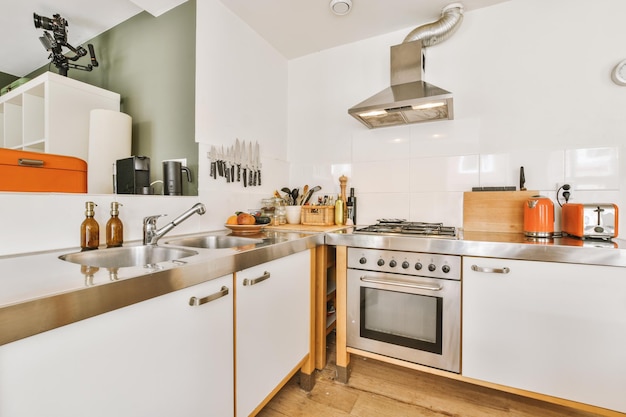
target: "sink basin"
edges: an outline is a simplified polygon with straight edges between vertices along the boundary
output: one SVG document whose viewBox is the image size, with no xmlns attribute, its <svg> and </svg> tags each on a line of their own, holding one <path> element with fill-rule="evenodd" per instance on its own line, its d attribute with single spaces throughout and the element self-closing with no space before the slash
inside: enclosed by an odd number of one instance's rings
<svg viewBox="0 0 626 417">
<path fill-rule="evenodd" d="M 107 268 L 117 268 L 149 265 L 161 262 L 170 261 L 196 255 L 196 251 L 179 248 L 169 248 L 157 246 L 146 245 L 142 246 L 134 246 L 104 249 L 66 254 L 58 257 L 65 261 L 87 266 Z"/>
<path fill-rule="evenodd" d="M 221 249 L 241 247 L 249 245 L 255 245 L 264 241 L 262 239 L 239 237 L 227 235 L 206 235 L 208 236 L 203 236 L 184 238 L 168 241 L 167 244 L 190 247 L 213 249 Z"/>
</svg>

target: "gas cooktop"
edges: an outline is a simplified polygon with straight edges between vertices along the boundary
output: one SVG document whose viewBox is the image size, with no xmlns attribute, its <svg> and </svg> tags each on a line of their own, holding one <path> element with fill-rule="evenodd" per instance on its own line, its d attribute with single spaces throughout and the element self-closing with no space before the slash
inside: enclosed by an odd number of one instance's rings
<svg viewBox="0 0 626 417">
<path fill-rule="evenodd" d="M 420 237 L 443 238 L 453 239 L 456 238 L 456 227 L 444 226 L 443 223 L 415 222 L 409 222 L 403 219 L 377 219 L 378 223 L 361 228 L 356 229 L 353 233 L 368 234 L 379 234 L 396 235 Z"/>
</svg>

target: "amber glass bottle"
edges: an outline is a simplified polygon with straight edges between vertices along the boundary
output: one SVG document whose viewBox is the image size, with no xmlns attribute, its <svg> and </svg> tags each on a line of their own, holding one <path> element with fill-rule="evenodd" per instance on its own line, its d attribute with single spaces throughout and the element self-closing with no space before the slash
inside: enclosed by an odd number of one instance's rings
<svg viewBox="0 0 626 417">
<path fill-rule="evenodd" d="M 97 222 L 94 217 L 95 212 L 94 209 L 96 205 L 94 202 L 88 201 L 86 204 L 85 219 L 81 225 L 81 250 L 89 250 L 98 249 L 99 245 L 99 226 Z"/>
<path fill-rule="evenodd" d="M 123 242 L 123 224 L 119 217 L 119 208 L 122 204 L 115 201 L 111 203 L 111 210 L 110 212 L 111 216 L 106 225 L 106 242 L 107 248 L 116 247 L 122 246 Z"/>
</svg>

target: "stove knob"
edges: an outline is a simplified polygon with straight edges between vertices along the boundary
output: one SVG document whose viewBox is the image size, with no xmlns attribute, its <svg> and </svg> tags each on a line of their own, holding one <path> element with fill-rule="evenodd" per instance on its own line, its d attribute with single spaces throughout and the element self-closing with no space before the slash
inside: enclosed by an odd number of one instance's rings
<svg viewBox="0 0 626 417">
<path fill-rule="evenodd" d="M 442 267 L 442 271 L 445 273 L 449 273 L 450 271 L 450 267 L 449 265 L 445 265 Z"/>
<path fill-rule="evenodd" d="M 377 263 L 378 266 L 384 266 L 385 262 L 383 259 L 379 259 Z"/>
<path fill-rule="evenodd" d="M 415 265 L 415 269 L 417 270 L 421 270 L 423 266 L 422 265 L 420 262 L 417 262 Z"/>
<path fill-rule="evenodd" d="M 431 271 L 432 272 L 436 270 L 436 268 L 435 264 L 429 264 L 428 268 L 430 272 Z"/>
<path fill-rule="evenodd" d="M 389 264 L 389 266 L 393 268 L 397 266 L 397 264 L 396 260 L 391 260 Z"/>
<path fill-rule="evenodd" d="M 404 269 L 408 269 L 410 265 L 408 261 L 404 261 L 402 264 L 402 268 Z"/>
<path fill-rule="evenodd" d="M 364 257 L 362 257 L 359 259 L 359 263 L 361 264 L 365 264 L 367 261 L 368 260 Z"/>
</svg>

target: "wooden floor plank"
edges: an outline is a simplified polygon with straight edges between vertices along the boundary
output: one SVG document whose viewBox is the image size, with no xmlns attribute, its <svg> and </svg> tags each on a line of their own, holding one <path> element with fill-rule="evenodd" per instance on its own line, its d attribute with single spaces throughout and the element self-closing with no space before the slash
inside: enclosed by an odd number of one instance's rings
<svg viewBox="0 0 626 417">
<path fill-rule="evenodd" d="M 421 372 L 354 355 L 351 362 L 352 373 L 348 384 L 337 383 L 333 351 L 334 347 L 330 336 L 328 350 L 328 365 L 321 371 L 316 373 L 316 384 L 310 394 L 299 388 L 297 374 L 258 415 L 262 417 L 598 417 L 594 414 L 495 390 L 444 377 Z"/>
</svg>

